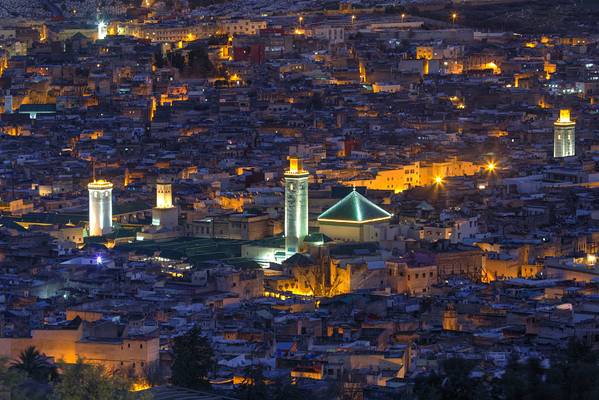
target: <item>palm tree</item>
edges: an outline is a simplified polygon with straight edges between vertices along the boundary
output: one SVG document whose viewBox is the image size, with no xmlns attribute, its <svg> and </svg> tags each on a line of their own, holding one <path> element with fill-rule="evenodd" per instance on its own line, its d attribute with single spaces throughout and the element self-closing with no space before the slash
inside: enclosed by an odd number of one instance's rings
<svg viewBox="0 0 599 400">
<path fill-rule="evenodd" d="M 58 376 L 58 373 L 56 365 L 48 359 L 45 355 L 41 353 L 33 346 L 30 346 L 21 352 L 17 360 L 13 362 L 11 367 L 17 370 L 19 370 L 25 373 L 31 378 L 41 382 L 47 382 L 55 380 Z"/>
</svg>

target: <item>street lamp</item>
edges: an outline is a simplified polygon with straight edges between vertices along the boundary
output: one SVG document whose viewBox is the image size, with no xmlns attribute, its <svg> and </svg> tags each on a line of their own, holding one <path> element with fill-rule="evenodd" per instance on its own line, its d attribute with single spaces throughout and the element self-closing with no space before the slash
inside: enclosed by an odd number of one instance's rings
<svg viewBox="0 0 599 400">
<path fill-rule="evenodd" d="M 405 13 L 402 13 L 401 16 L 401 20 L 403 24 L 405 17 Z"/>
<path fill-rule="evenodd" d="M 455 12 L 453 12 L 451 16 L 453 25 L 455 25 L 455 21 L 457 17 L 457 13 Z"/>
<path fill-rule="evenodd" d="M 355 22 L 356 18 L 355 14 L 354 16 L 353 14 L 351 17 L 352 24 Z"/>
<path fill-rule="evenodd" d="M 491 161 L 486 164 L 486 169 L 488 172 L 492 172 L 494 171 L 496 167 L 496 163 L 492 161 Z"/>
<path fill-rule="evenodd" d="M 301 28 L 302 25 L 304 20 L 304 17 L 303 16 L 299 16 L 298 20 Z"/>
</svg>

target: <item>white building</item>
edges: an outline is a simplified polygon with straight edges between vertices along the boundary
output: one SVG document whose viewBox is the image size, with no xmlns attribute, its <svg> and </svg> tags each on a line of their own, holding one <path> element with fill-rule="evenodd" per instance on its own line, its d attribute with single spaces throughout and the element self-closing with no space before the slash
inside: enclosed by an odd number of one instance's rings
<svg viewBox="0 0 599 400">
<path fill-rule="evenodd" d="M 88 184 L 89 200 L 89 236 L 101 236 L 112 232 L 112 192 L 113 184 L 107 181 L 101 180 L 95 180 Z"/>
</svg>

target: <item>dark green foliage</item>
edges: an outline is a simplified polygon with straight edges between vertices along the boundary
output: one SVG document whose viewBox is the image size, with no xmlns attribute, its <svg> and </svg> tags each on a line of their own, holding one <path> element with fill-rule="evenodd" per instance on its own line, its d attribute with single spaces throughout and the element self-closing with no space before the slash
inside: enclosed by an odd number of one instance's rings
<svg viewBox="0 0 599 400">
<path fill-rule="evenodd" d="M 581 342 L 572 341 L 564 355 L 553 360 L 549 368 L 544 368 L 538 359 L 532 358 L 521 364 L 515 357 L 510 359 L 502 377 L 497 379 L 472 377 L 474 363 L 461 359 L 451 359 L 443 361 L 439 371 L 417 379 L 414 388 L 414 398 L 421 400 L 480 400 L 493 399 L 516 400 L 584 400 L 599 399 L 599 367 L 597 354 Z"/>
<path fill-rule="evenodd" d="M 292 383 L 287 379 L 268 380 L 264 375 L 263 367 L 259 365 L 251 365 L 244 369 L 244 381 L 237 389 L 236 397 L 241 400 L 252 400 L 256 399 L 267 400 L 304 400 L 308 393 L 301 389 L 301 385 Z"/>
<path fill-rule="evenodd" d="M 58 376 L 58 370 L 56 365 L 49 360 L 33 346 L 30 346 L 20 353 L 19 358 L 12 364 L 12 368 L 23 372 L 30 378 L 40 382 L 47 383 L 56 380 Z"/>
<path fill-rule="evenodd" d="M 172 367 L 172 383 L 175 385 L 192 389 L 208 389 L 210 385 L 208 378 L 209 372 L 214 368 L 214 357 L 213 350 L 207 338 L 200 336 L 200 329 L 195 327 L 185 334 L 175 338 L 173 347 L 174 359 Z"/>
</svg>

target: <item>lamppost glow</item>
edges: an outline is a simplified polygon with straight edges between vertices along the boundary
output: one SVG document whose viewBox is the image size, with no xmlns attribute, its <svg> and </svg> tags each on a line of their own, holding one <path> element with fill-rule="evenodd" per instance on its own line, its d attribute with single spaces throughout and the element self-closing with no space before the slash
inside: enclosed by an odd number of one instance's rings
<svg viewBox="0 0 599 400">
<path fill-rule="evenodd" d="M 435 184 L 437 184 L 438 185 L 443 183 L 443 178 L 441 176 L 437 176 L 433 179 L 435 180 Z"/>
<path fill-rule="evenodd" d="M 487 171 L 492 172 L 494 171 L 496 167 L 496 163 L 492 161 L 491 161 L 487 163 L 486 167 Z"/>
<path fill-rule="evenodd" d="M 457 13 L 453 12 L 451 16 L 452 20 L 452 22 L 455 26 L 455 22 L 457 17 Z"/>
<path fill-rule="evenodd" d="M 401 21 L 404 22 L 405 17 L 405 13 L 402 13 L 401 16 Z"/>
</svg>

